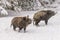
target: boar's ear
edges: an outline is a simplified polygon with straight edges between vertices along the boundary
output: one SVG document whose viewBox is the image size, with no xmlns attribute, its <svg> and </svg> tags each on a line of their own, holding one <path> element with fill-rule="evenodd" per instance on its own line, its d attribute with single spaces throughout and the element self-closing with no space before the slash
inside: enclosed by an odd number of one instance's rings
<svg viewBox="0 0 60 40">
<path fill-rule="evenodd" d="M 23 17 L 23 20 L 26 20 L 26 17 Z"/>
<path fill-rule="evenodd" d="M 25 16 L 27 17 L 23 17 L 23 21 L 24 19 L 26 21 L 29 17 L 29 15 Z"/>
</svg>

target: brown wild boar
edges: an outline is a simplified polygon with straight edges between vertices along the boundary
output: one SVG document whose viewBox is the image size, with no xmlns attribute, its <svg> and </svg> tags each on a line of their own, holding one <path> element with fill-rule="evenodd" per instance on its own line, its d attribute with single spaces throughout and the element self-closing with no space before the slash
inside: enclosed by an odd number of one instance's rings
<svg viewBox="0 0 60 40">
<path fill-rule="evenodd" d="M 24 28 L 24 33 L 26 29 L 26 27 L 30 24 L 31 24 L 32 21 L 29 17 L 29 16 L 25 17 L 14 17 L 11 22 L 11 25 L 13 25 L 13 29 L 16 30 L 17 26 L 19 29 L 19 33 L 21 29 Z"/>
<path fill-rule="evenodd" d="M 34 14 L 33 19 L 33 25 L 35 22 L 35 25 L 39 25 L 37 24 L 42 20 L 44 20 L 46 25 L 47 25 L 49 19 L 56 14 L 54 11 L 50 10 L 42 10 Z"/>
</svg>

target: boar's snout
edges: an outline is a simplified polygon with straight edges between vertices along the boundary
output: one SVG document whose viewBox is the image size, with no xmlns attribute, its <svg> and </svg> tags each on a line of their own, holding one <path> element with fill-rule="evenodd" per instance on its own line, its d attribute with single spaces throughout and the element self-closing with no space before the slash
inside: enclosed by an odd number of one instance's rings
<svg viewBox="0 0 60 40">
<path fill-rule="evenodd" d="M 54 12 L 52 12 L 52 16 L 53 16 L 57 13 Z"/>
</svg>

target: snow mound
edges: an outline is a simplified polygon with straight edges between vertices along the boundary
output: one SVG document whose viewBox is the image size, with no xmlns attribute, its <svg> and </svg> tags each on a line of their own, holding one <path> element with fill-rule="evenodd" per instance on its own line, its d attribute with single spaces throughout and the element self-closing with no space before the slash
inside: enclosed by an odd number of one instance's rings
<svg viewBox="0 0 60 40">
<path fill-rule="evenodd" d="M 0 14 L 3 15 L 8 15 L 8 13 L 4 8 L 0 6 Z"/>
</svg>

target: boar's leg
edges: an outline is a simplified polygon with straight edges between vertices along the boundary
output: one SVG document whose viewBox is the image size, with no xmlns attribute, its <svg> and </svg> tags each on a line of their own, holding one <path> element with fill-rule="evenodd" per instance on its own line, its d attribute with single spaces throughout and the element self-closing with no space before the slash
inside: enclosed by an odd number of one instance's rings
<svg viewBox="0 0 60 40">
<path fill-rule="evenodd" d="M 16 26 L 14 24 L 13 27 L 14 31 L 16 31 Z"/>
<path fill-rule="evenodd" d="M 45 20 L 45 24 L 47 25 L 48 21 L 49 20 Z"/>
<path fill-rule="evenodd" d="M 40 21 L 41 20 L 37 20 L 35 23 L 35 25 L 39 25 L 38 24 Z"/>
<path fill-rule="evenodd" d="M 35 25 L 38 25 L 38 21 L 37 22 L 36 20 Z"/>
<path fill-rule="evenodd" d="M 23 27 L 19 27 L 19 31 L 17 32 L 20 32 L 20 29 L 21 31 Z"/>
<path fill-rule="evenodd" d="M 26 32 L 26 25 L 24 28 L 24 32 Z"/>
</svg>

